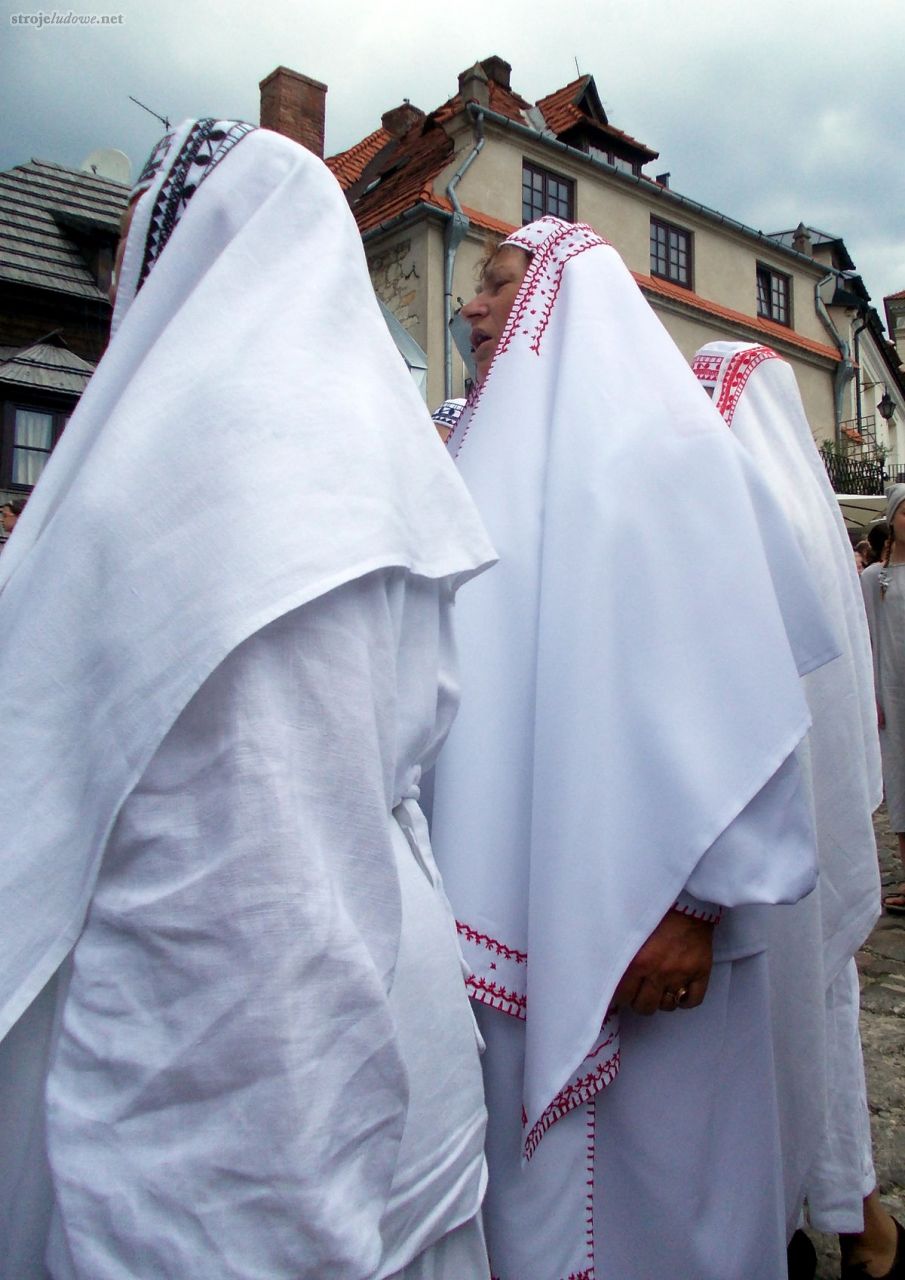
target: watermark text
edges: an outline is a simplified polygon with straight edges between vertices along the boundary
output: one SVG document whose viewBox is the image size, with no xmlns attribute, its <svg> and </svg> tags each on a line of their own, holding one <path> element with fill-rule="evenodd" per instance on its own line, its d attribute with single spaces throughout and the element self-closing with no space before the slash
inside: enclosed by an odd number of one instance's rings
<svg viewBox="0 0 905 1280">
<path fill-rule="evenodd" d="M 52 26 L 89 26 L 94 27 L 123 25 L 125 16 L 121 13 L 115 14 L 82 14 L 71 11 L 39 11 L 29 13 L 15 13 L 10 15 L 10 24 L 14 26 L 27 26 L 39 29 Z"/>
</svg>

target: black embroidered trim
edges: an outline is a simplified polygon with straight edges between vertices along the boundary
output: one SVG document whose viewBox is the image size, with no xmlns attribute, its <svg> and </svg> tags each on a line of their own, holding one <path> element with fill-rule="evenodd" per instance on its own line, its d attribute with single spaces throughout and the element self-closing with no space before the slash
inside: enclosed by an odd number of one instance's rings
<svg viewBox="0 0 905 1280">
<path fill-rule="evenodd" d="M 140 289 L 154 264 L 160 256 L 190 200 L 202 183 L 240 140 L 256 127 L 244 122 L 218 121 L 210 117 L 195 122 L 158 193 L 150 219 L 143 260 L 136 291 Z M 174 135 L 169 134 L 157 145 L 139 179 L 139 185 L 156 175 Z"/>
</svg>

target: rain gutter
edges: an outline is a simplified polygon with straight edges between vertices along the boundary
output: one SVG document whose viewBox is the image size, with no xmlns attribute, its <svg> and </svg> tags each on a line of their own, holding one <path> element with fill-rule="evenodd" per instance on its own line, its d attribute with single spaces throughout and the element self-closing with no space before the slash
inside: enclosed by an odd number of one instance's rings
<svg viewBox="0 0 905 1280">
<path fill-rule="evenodd" d="M 854 375 L 854 370 L 849 343 L 845 340 L 836 328 L 823 301 L 820 291 L 824 285 L 836 279 L 838 273 L 830 270 L 815 286 L 815 310 L 840 353 L 841 358 L 834 375 L 834 438 L 836 446 L 842 448 L 841 425 L 843 418 L 843 399 L 846 386 Z"/>
<path fill-rule="evenodd" d="M 771 250 L 814 268 L 815 262 L 812 256 L 781 244 L 768 235 L 644 177 L 627 173 L 558 139 L 549 131 L 543 133 L 488 108 L 477 108 L 483 120 L 508 130 L 523 138 L 560 152 L 579 162 L 615 177 L 626 184 L 633 185 L 649 195 L 694 212 L 708 220 L 760 241 Z M 468 104 L 469 114 L 475 114 L 475 104 Z"/>
<path fill-rule="evenodd" d="M 453 208 L 453 213 L 445 228 L 444 285 L 444 399 L 452 396 L 452 337 L 450 326 L 453 314 L 452 288 L 453 274 L 457 249 L 468 232 L 470 224 L 456 194 L 456 188 L 464 175 L 484 147 L 485 141 L 483 130 L 484 109 L 469 103 L 469 113 L 472 117 L 474 130 L 474 144 L 471 151 L 453 175 L 446 187 L 446 194 Z"/>
</svg>

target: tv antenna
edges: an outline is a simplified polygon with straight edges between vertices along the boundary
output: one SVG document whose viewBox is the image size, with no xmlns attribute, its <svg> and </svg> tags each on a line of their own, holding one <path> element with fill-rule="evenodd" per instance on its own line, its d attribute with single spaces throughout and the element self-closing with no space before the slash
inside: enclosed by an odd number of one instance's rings
<svg viewBox="0 0 905 1280">
<path fill-rule="evenodd" d="M 131 95 L 128 95 L 130 100 L 153 116 L 164 125 L 165 129 L 169 130 L 171 126 L 168 118 L 160 115 Z"/>
<path fill-rule="evenodd" d="M 579 78 L 581 77 L 582 73 L 581 74 L 578 60 L 577 55 L 573 55 L 575 63 L 576 71 Z"/>
</svg>

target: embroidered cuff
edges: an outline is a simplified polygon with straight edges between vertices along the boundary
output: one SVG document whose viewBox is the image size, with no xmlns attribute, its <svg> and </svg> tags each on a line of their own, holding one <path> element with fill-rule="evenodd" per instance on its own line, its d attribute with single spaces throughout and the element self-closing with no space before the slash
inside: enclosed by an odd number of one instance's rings
<svg viewBox="0 0 905 1280">
<path fill-rule="evenodd" d="M 684 890 L 678 896 L 672 909 L 682 914 L 716 924 L 720 921 L 724 910 L 720 905 L 698 899 L 693 895 Z"/>
</svg>

